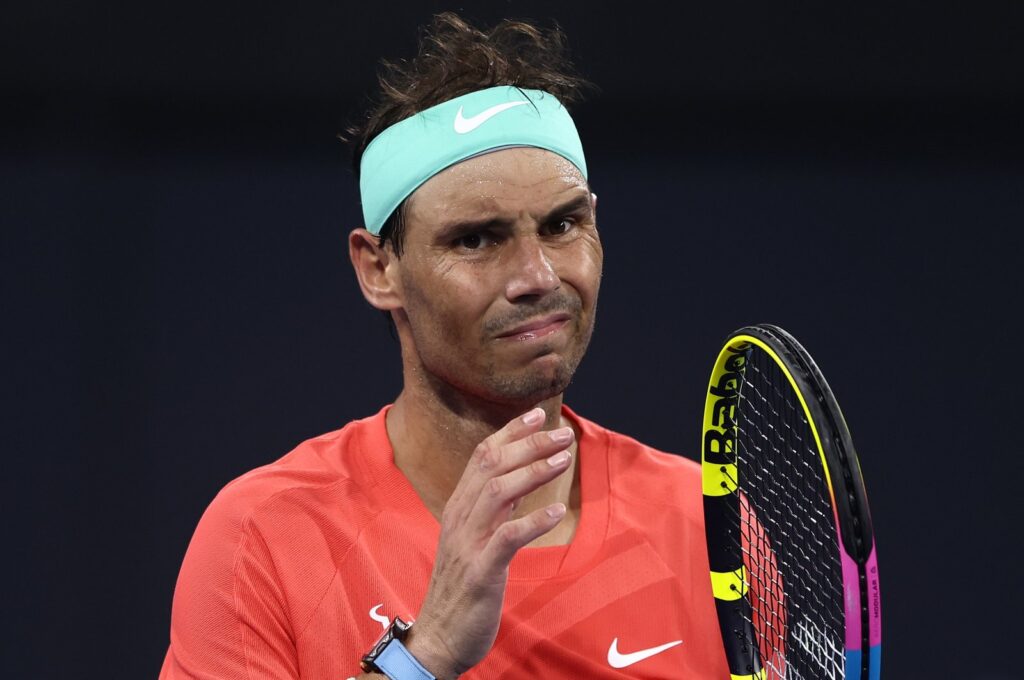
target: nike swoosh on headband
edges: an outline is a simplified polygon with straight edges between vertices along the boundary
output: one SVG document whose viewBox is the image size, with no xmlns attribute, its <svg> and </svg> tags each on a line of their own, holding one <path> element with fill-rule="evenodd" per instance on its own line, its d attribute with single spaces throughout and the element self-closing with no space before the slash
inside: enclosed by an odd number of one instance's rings
<svg viewBox="0 0 1024 680">
<path fill-rule="evenodd" d="M 520 101 L 508 102 L 496 105 L 489 108 L 480 113 L 468 118 L 463 118 L 463 107 L 459 108 L 454 121 L 454 129 L 457 134 L 465 134 L 471 132 L 492 117 L 508 109 L 521 105 L 527 104 L 528 101 Z"/>
</svg>

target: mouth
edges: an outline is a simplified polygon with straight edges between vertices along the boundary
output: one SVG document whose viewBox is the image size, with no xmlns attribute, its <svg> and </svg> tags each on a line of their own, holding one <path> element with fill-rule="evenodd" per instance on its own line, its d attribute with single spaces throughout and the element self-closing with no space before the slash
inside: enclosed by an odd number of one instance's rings
<svg viewBox="0 0 1024 680">
<path fill-rule="evenodd" d="M 568 313 L 561 312 L 544 316 L 527 322 L 497 336 L 498 339 L 527 340 L 543 337 L 556 332 L 565 326 L 571 317 Z"/>
</svg>

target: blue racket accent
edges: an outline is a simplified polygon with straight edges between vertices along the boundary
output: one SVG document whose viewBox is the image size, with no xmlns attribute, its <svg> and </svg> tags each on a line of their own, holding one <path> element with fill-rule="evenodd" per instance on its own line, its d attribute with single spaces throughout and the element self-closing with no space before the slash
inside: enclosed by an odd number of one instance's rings
<svg viewBox="0 0 1024 680">
<path fill-rule="evenodd" d="M 881 644 L 870 647 L 869 653 L 869 680 L 880 680 L 881 666 Z"/>
</svg>

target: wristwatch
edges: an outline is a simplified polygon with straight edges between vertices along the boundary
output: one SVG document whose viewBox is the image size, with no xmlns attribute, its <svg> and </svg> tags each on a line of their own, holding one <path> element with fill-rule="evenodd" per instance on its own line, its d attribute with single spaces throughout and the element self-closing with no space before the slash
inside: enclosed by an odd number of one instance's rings
<svg viewBox="0 0 1024 680">
<path fill-rule="evenodd" d="M 403 621 L 397 616 L 359 663 L 364 672 L 376 671 L 385 675 L 391 680 L 436 680 L 435 676 L 425 669 L 402 644 L 412 625 Z"/>
</svg>

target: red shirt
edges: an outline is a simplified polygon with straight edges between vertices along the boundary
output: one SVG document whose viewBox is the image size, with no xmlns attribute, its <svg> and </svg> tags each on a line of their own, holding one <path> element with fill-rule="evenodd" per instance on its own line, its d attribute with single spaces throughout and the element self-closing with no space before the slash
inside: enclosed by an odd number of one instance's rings
<svg viewBox="0 0 1024 680">
<path fill-rule="evenodd" d="M 253 471 L 228 484 L 205 511 L 185 556 L 174 596 L 170 646 L 159 677 L 163 680 L 194 678 L 343 680 L 359 673 L 359 660 L 381 634 L 387 617 L 415 618 L 428 586 L 440 528 L 394 461 L 385 426 L 386 408 L 377 414 L 306 442 L 276 462 Z M 570 545 L 523 549 L 513 558 L 498 637 L 490 653 L 462 678 L 508 680 L 543 678 L 729 678 L 717 624 L 704 537 L 699 464 L 652 449 L 583 419 L 564 406 L 564 415 L 577 425 L 582 509 L 574 538 Z"/>
</svg>

